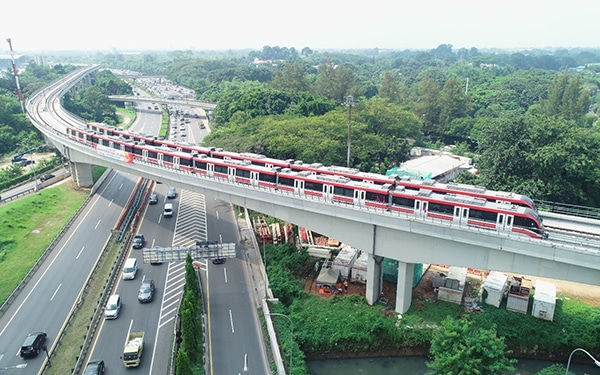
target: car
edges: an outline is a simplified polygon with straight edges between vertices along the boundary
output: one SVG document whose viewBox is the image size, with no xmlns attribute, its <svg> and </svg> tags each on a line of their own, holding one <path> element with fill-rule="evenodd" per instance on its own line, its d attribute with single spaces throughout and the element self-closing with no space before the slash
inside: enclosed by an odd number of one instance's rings
<svg viewBox="0 0 600 375">
<path fill-rule="evenodd" d="M 51 174 L 45 174 L 40 177 L 40 182 L 43 182 L 51 179 L 55 177 L 55 175 Z"/>
<path fill-rule="evenodd" d="M 37 356 L 44 346 L 46 340 L 47 334 L 44 332 L 35 332 L 27 335 L 21 347 L 20 352 L 20 357 L 25 358 L 33 357 Z"/>
<path fill-rule="evenodd" d="M 121 298 L 119 294 L 115 294 L 110 296 L 106 304 L 104 312 L 104 315 L 106 319 L 116 319 L 119 317 L 121 309 Z"/>
<path fill-rule="evenodd" d="M 177 193 L 175 187 L 169 187 L 167 194 L 167 198 L 169 199 L 173 199 L 177 197 Z"/>
<path fill-rule="evenodd" d="M 221 264 L 223 264 L 225 262 L 225 258 L 219 257 L 212 259 L 212 263 L 216 265 Z"/>
<path fill-rule="evenodd" d="M 104 373 L 105 367 L 104 360 L 98 360 L 94 359 L 89 361 L 84 370 L 83 375 L 99 375 Z"/>
<path fill-rule="evenodd" d="M 18 162 L 18 163 L 24 166 L 25 166 L 35 163 L 35 161 L 30 159 L 23 159 Z"/>
<path fill-rule="evenodd" d="M 155 289 L 155 285 L 153 280 L 151 279 L 147 279 L 142 282 L 138 294 L 138 301 L 141 303 L 145 303 L 150 302 L 153 300 Z"/>
<path fill-rule="evenodd" d="M 157 194 L 154 193 L 150 195 L 149 200 L 149 204 L 152 205 L 157 204 L 158 202 L 158 198 Z"/>
<path fill-rule="evenodd" d="M 135 235 L 133 239 L 133 248 L 136 249 L 140 249 L 144 246 L 145 242 L 145 239 L 143 234 L 139 233 Z"/>
</svg>

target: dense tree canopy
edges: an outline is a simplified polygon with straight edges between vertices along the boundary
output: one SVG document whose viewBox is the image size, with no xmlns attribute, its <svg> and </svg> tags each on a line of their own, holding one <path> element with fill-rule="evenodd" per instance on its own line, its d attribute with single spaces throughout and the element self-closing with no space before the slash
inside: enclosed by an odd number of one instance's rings
<svg viewBox="0 0 600 375">
<path fill-rule="evenodd" d="M 469 375 L 473 374 L 486 375 L 495 375 L 505 371 L 514 371 L 515 360 L 506 358 L 507 350 L 503 338 L 497 336 L 493 326 L 488 329 L 473 329 L 467 320 L 457 320 L 449 316 L 442 323 L 442 327 L 433 337 L 430 350 L 430 354 L 434 359 L 426 364 L 435 374 L 444 375 Z"/>
</svg>

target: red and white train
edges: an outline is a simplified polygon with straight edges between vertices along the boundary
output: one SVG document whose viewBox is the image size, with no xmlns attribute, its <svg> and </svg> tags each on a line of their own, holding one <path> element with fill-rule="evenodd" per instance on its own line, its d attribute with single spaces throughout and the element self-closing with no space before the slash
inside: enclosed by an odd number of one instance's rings
<svg viewBox="0 0 600 375">
<path fill-rule="evenodd" d="M 253 160 L 234 157 L 239 154 L 197 146 L 179 144 L 114 129 L 106 125 L 90 124 L 87 129 L 67 128 L 69 138 L 96 148 L 100 152 L 112 150 L 126 154 L 133 163 L 137 161 L 155 164 L 230 181 L 264 188 L 291 192 L 301 196 L 311 196 L 329 201 L 361 207 L 368 207 L 420 217 L 425 217 L 502 232 L 510 232 L 534 238 L 548 238 L 538 211 L 530 207 L 501 199 L 498 194 L 486 195 L 486 190 L 470 189 L 452 189 L 449 185 L 429 183 L 410 182 L 373 174 L 361 174 L 365 179 L 354 179 L 343 173 L 333 173 L 338 167 L 325 168 L 313 166 L 307 169 L 295 169 L 292 165 L 302 165 L 287 161 L 258 157 Z M 256 161 L 261 159 L 269 159 L 264 164 Z M 502 193 L 502 197 L 512 196 L 507 193 Z"/>
<path fill-rule="evenodd" d="M 321 175 L 328 175 L 343 176 L 355 181 L 366 182 L 381 185 L 389 184 L 402 187 L 407 190 L 429 190 L 441 194 L 457 194 L 486 199 L 491 202 L 504 203 L 526 207 L 537 210 L 532 199 L 527 196 L 510 192 L 494 191 L 481 186 L 453 183 L 441 183 L 434 180 L 417 180 L 395 176 L 388 176 L 375 173 L 363 172 L 357 169 L 339 166 L 325 166 L 319 163 L 306 164 L 301 161 L 289 159 L 281 160 L 267 157 L 261 154 L 251 153 L 239 153 L 227 151 L 217 148 L 199 146 L 188 143 L 157 139 L 157 137 L 131 132 L 101 123 L 87 123 L 88 129 L 98 135 L 105 135 L 118 137 L 122 140 L 130 140 L 135 143 L 158 146 L 165 146 L 183 152 L 193 154 L 203 154 L 214 158 L 239 160 L 248 161 L 254 165 L 269 167 L 289 168 L 297 172 L 307 171 Z"/>
</svg>

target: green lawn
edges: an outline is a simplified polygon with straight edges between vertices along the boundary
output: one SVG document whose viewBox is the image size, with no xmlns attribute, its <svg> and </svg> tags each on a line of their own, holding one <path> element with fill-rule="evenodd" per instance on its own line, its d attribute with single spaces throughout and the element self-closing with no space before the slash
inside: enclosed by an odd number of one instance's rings
<svg viewBox="0 0 600 375">
<path fill-rule="evenodd" d="M 4 302 L 51 243 L 56 236 L 82 204 L 89 194 L 87 190 L 78 190 L 74 188 L 72 183 L 68 182 L 41 190 L 40 192 L 0 206 L 0 305 Z"/>
</svg>

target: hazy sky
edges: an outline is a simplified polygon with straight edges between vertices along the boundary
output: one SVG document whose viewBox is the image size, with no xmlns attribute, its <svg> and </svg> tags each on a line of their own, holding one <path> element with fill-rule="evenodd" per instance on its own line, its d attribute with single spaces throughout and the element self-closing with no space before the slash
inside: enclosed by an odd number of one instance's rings
<svg viewBox="0 0 600 375">
<path fill-rule="evenodd" d="M 442 44 L 451 44 L 455 48 L 600 47 L 600 0 L 549 1 L 545 0 L 378 0 L 362 1 L 306 0 L 293 2 L 269 0 L 216 0 L 209 2 L 185 0 L 151 1 L 129 0 L 106 0 L 88 3 L 74 0 L 31 0 L 14 7 L 4 6 L 0 24 L 0 53 L 5 54 L 10 50 L 5 39 L 11 37 L 15 54 L 34 51 L 57 50 L 82 50 L 211 49 L 261 49 L 266 45 L 301 49 L 307 46 L 314 50 L 325 49 L 373 48 L 388 49 L 430 49 Z"/>
</svg>

